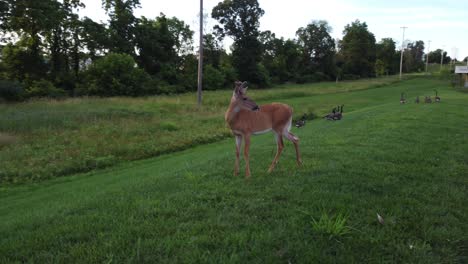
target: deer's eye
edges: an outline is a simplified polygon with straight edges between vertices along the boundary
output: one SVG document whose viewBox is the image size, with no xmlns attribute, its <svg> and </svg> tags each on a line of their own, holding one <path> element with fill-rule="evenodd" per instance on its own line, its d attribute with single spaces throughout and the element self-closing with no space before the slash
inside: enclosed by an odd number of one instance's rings
<svg viewBox="0 0 468 264">
<path fill-rule="evenodd" d="M 243 98 L 244 101 L 248 100 L 246 99 L 248 98 Z"/>
</svg>

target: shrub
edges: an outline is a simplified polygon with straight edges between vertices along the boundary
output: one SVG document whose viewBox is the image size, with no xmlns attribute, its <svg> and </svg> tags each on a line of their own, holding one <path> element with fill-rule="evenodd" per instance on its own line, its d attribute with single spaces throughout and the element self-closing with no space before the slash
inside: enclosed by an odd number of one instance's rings
<svg viewBox="0 0 468 264">
<path fill-rule="evenodd" d="M 257 65 L 257 71 L 255 72 L 255 76 L 256 84 L 261 88 L 269 87 L 271 84 L 270 76 L 268 71 L 264 65 L 260 63 L 258 64 Z"/>
<path fill-rule="evenodd" d="M 67 94 L 64 90 L 57 88 L 50 82 L 46 80 L 42 79 L 38 81 L 32 81 L 31 85 L 27 88 L 26 93 L 27 97 L 47 97 L 58 98 L 63 97 Z"/>
<path fill-rule="evenodd" d="M 80 88 L 80 92 L 90 95 L 109 96 L 117 96 L 121 95 L 130 96 L 135 96 L 145 94 L 145 85 L 150 79 L 149 75 L 143 70 L 136 67 L 136 63 L 130 55 L 124 54 L 110 53 L 94 62 L 84 74 L 85 78 L 85 82 Z"/>
<path fill-rule="evenodd" d="M 360 76 L 359 75 L 351 74 L 344 74 L 343 77 L 344 80 L 356 80 L 360 79 Z"/>
<path fill-rule="evenodd" d="M 168 84 L 166 81 L 158 79 L 157 77 L 151 77 L 143 86 L 143 94 L 148 95 L 170 94 L 174 94 L 184 92 L 186 91 L 185 87 L 183 84 L 177 85 Z"/>
<path fill-rule="evenodd" d="M 223 88 L 225 83 L 225 77 L 223 73 L 215 68 L 211 65 L 206 65 L 204 70 L 203 81 L 203 88 L 207 90 L 213 90 Z"/>
<path fill-rule="evenodd" d="M 0 80 L 0 98 L 7 101 L 19 101 L 23 99 L 24 95 L 24 90 L 23 85 L 18 82 L 2 80 Z"/>
<path fill-rule="evenodd" d="M 330 80 L 330 77 L 322 72 L 316 72 L 312 74 L 299 75 L 294 79 L 296 79 L 296 83 L 302 84 L 305 83 L 315 82 L 328 81 Z"/>
</svg>

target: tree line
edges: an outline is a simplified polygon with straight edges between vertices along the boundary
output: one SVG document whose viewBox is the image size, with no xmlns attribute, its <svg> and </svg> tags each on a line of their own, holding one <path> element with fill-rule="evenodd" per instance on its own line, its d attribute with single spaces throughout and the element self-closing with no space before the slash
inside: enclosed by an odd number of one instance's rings
<svg viewBox="0 0 468 264">
<path fill-rule="evenodd" d="M 50 96 L 54 97 L 87 95 L 108 96 L 135 96 L 186 92 L 197 90 L 197 48 L 193 44 L 194 31 L 183 21 L 175 17 L 168 17 L 162 13 L 153 18 L 135 17 L 134 10 L 141 6 L 140 0 L 102 0 L 102 6 L 109 18 L 106 23 L 97 22 L 87 17 L 80 18 L 76 12 L 85 5 L 79 0 L 2 0 L 0 5 L 0 97 L 9 100 L 19 100 L 30 97 Z M 278 38 L 272 31 L 260 31 L 260 18 L 265 14 L 257 0 L 224 0 L 212 9 L 210 16 L 219 23 L 203 37 L 204 49 L 204 72 L 203 89 L 210 90 L 230 87 L 235 79 L 247 80 L 257 87 L 264 88 L 278 83 L 291 82 L 302 83 L 340 79 L 354 79 L 394 74 L 399 71 L 400 54 L 393 39 L 385 38 L 378 43 L 366 23 L 357 20 L 344 27 L 342 40 L 335 40 L 330 36 L 332 29 L 327 21 L 315 20 L 297 30 L 295 39 Z M 407 72 L 424 70 L 424 41 L 417 41 L 408 44 L 404 52 L 403 70 Z M 430 62 L 439 62 L 441 57 L 447 62 L 451 59 L 439 49 L 429 54 Z M 223 40 L 226 36 L 234 40 L 229 52 L 223 46 Z"/>
</svg>

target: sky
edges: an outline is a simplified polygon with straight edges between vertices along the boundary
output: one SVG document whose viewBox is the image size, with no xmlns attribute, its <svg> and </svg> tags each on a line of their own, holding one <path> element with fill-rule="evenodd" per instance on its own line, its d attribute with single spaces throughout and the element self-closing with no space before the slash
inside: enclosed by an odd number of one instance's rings
<svg viewBox="0 0 468 264">
<path fill-rule="evenodd" d="M 295 33 L 299 27 L 304 27 L 313 20 L 326 20 L 332 28 L 331 36 L 337 39 L 342 39 L 344 27 L 357 19 L 367 23 L 370 32 L 374 34 L 378 43 L 383 38 L 393 38 L 401 47 L 402 33 L 402 26 L 408 27 L 405 31 L 405 42 L 422 40 L 430 51 L 440 48 L 445 50 L 452 57 L 456 57 L 460 60 L 468 56 L 468 0 L 396 0 L 388 1 L 328 0 L 324 1 L 306 0 L 289 0 L 285 1 L 273 0 L 258 0 L 261 8 L 266 12 L 260 21 L 260 30 L 270 30 L 278 37 L 295 38 Z M 176 17 L 184 21 L 196 32 L 198 31 L 199 0 L 140 0 L 141 7 L 134 11 L 137 17 L 144 16 L 148 18 L 154 18 L 163 13 L 169 17 Z M 101 0 L 81 0 L 87 7 L 79 11 L 80 16 L 87 16 L 96 21 L 106 22 L 108 18 L 101 6 Z M 212 9 L 221 0 L 204 0 L 204 13 L 211 14 Z M 210 18 L 205 27 L 208 32 L 217 23 Z M 224 45 L 228 46 L 232 41 L 226 40 Z M 431 41 L 428 48 L 429 39 Z"/>
</svg>

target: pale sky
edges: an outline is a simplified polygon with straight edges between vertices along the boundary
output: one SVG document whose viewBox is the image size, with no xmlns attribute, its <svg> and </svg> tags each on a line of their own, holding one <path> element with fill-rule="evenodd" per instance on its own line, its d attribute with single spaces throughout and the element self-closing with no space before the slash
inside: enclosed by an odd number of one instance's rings
<svg viewBox="0 0 468 264">
<path fill-rule="evenodd" d="M 468 1 L 464 0 L 403 0 L 381 1 L 357 0 L 327 0 L 323 1 L 305 0 L 290 0 L 286 1 L 272 0 L 259 0 L 260 7 L 266 12 L 260 21 L 260 30 L 271 30 L 277 37 L 294 38 L 297 28 L 305 26 L 313 20 L 327 20 L 333 29 L 331 36 L 342 39 L 344 26 L 357 19 L 367 23 L 369 30 L 375 35 L 377 42 L 384 38 L 389 37 L 397 41 L 397 45 L 401 45 L 402 33 L 401 26 L 406 26 L 405 39 L 410 41 L 423 40 L 427 48 L 428 40 L 431 40 L 429 50 L 442 48 L 452 57 L 456 56 L 460 61 L 468 55 Z M 154 18 L 162 12 L 169 17 L 174 16 L 188 24 L 193 31 L 198 31 L 199 0 L 140 0 L 142 8 L 135 10 L 136 17 L 145 16 L 149 18 Z M 82 16 L 87 16 L 96 21 L 106 22 L 108 18 L 101 6 L 101 0 L 82 0 L 87 7 L 78 13 Z M 212 9 L 220 0 L 204 0 L 204 13 L 208 13 L 210 18 Z M 217 22 L 212 20 L 208 22 L 207 29 L 211 29 Z"/>
</svg>

